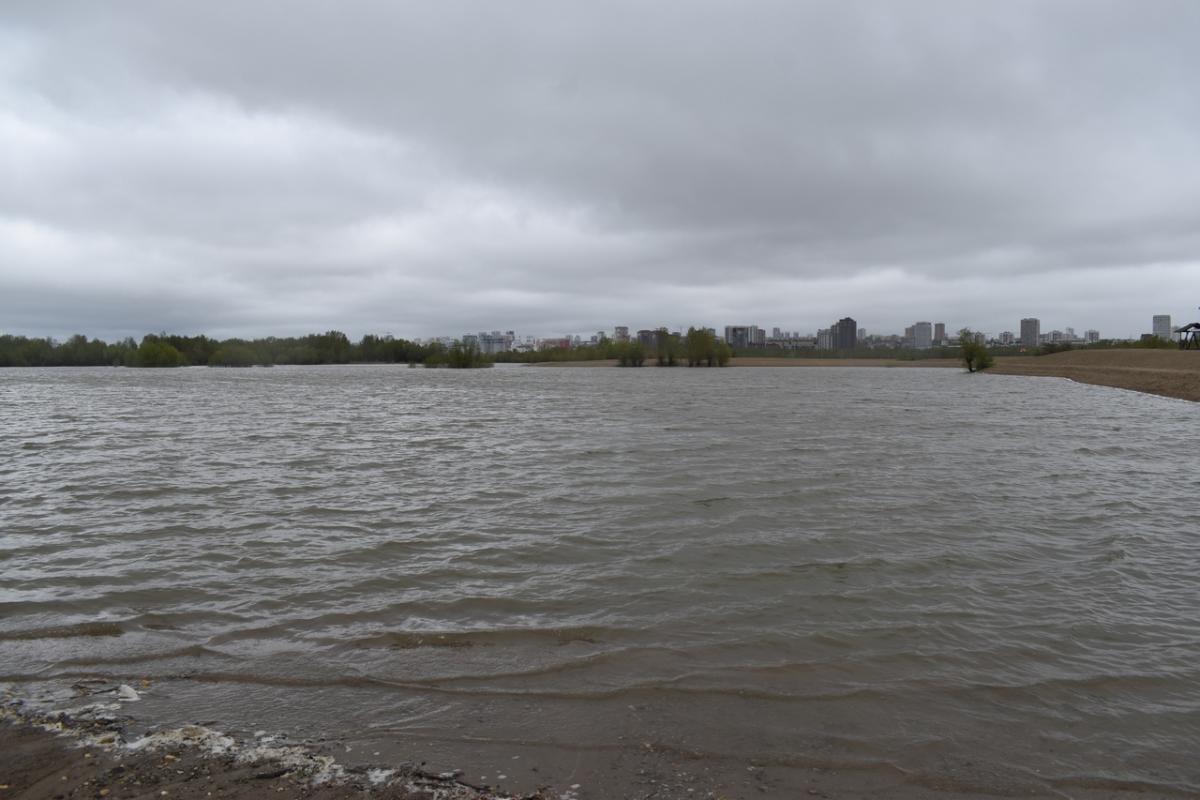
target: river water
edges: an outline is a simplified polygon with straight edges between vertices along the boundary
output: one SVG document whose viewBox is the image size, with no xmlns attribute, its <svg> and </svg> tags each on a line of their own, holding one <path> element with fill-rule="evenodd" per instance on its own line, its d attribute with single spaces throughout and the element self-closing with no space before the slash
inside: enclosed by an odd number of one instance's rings
<svg viewBox="0 0 1200 800">
<path fill-rule="evenodd" d="M 809 781 L 918 796 L 1003 793 L 1067 797 L 1200 794 L 1200 421 L 1189 403 L 1052 379 L 965 375 L 956 370 L 871 368 L 638 370 L 507 367 L 468 372 L 354 366 L 236 370 L 0 370 L 0 680 L 20 695 L 88 675 L 147 684 L 135 713 L 141 725 L 204 721 L 230 731 L 278 730 L 335 748 L 343 759 L 464 768 L 472 779 L 523 791 L 543 783 L 589 797 L 719 791 L 735 796 L 791 795 Z"/>
</svg>

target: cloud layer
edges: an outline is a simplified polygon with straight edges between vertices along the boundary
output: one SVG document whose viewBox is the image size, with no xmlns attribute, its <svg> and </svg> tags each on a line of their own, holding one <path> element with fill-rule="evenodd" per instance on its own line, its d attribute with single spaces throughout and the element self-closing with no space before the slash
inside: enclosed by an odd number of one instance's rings
<svg viewBox="0 0 1200 800">
<path fill-rule="evenodd" d="M 1194 84 L 1200 69 L 1200 6 L 1190 2 L 762 2 L 325 3 L 171 4 L 146 1 L 121 5 L 9 3 L 0 19 L 0 329 L 16 333 L 122 335 L 158 330 L 258 335 L 332 328 L 423 336 L 496 328 L 548 334 L 627 326 L 751 323 L 810 331 L 848 313 L 871 331 L 893 332 L 920 318 L 996 331 L 1017 329 L 1020 316 L 1124 337 L 1148 330 L 1150 314 L 1200 315 L 1200 110 Z"/>
</svg>

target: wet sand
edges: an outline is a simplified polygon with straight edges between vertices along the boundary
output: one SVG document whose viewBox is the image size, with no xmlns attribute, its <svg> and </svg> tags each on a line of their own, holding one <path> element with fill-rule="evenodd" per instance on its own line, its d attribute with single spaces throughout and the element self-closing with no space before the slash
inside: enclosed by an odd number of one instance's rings
<svg viewBox="0 0 1200 800">
<path fill-rule="evenodd" d="M 305 798 L 309 800 L 343 800 L 347 798 L 379 798 L 383 800 L 487 800 L 513 796 L 470 785 L 456 776 L 438 776 L 411 765 L 389 770 L 338 767 L 331 757 L 290 747 L 276 748 L 274 752 L 224 745 L 232 740 L 200 726 L 185 728 L 134 749 L 124 746 L 119 724 L 53 719 L 30 720 L 8 713 L 0 721 L 0 797 L 26 800 L 57 800 L 61 798 Z M 523 800 L 545 800 L 541 792 L 522 796 Z"/>
<path fill-rule="evenodd" d="M 1057 798 L 1068 796 L 1081 800 L 1159 797 L 1196 798 L 1196 793 L 1182 787 L 1092 778 L 1066 778 L 1045 782 L 1019 772 L 981 770 L 980 774 L 915 775 L 887 765 L 817 764 L 800 755 L 795 763 L 755 762 L 731 769 L 703 753 L 661 750 L 645 742 L 636 759 L 613 770 L 598 784 L 541 789 L 531 794 L 514 794 L 470 784 L 460 777 L 429 772 L 408 763 L 395 768 L 339 767 L 330 756 L 285 746 L 277 755 L 257 755 L 251 743 L 239 742 L 230 750 L 219 746 L 229 738 L 197 725 L 162 733 L 161 740 L 126 746 L 112 726 L 90 721 L 31 719 L 5 712 L 0 718 L 0 799 L 57 800 L 68 798 L 248 800 L 267 797 L 331 800 L 595 800 L 602 798 L 654 798 L 658 800 L 708 800 L 740 798 L 890 798 L 894 800 L 962 799 L 998 797 Z"/>
<path fill-rule="evenodd" d="M 757 763 L 734 765 L 704 753 L 662 749 L 648 742 L 630 748 L 630 759 L 589 770 L 583 762 L 605 755 L 575 753 L 575 770 L 591 774 L 586 786 L 576 783 L 519 793 L 471 783 L 460 772 L 436 773 L 423 765 L 343 766 L 322 750 L 292 746 L 264 747 L 197 725 L 127 739 L 123 716 L 62 716 L 0 708 L 0 798 L 47 800 L 66 798 L 124 798 L 245 799 L 271 797 L 323 800 L 597 800 L 639 797 L 673 800 L 816 797 L 843 798 L 884 795 L 902 800 L 931 797 L 978 797 L 980 788 L 944 779 L 909 781 L 903 771 L 891 767 L 809 763 L 801 757 L 799 764 Z"/>
<path fill-rule="evenodd" d="M 1126 389 L 1192 401 L 1200 401 L 1200 351 L 1136 349 L 1114 350 L 1078 350 L 1037 357 L 998 358 L 989 374 L 1059 377 L 1090 384 Z"/>
</svg>

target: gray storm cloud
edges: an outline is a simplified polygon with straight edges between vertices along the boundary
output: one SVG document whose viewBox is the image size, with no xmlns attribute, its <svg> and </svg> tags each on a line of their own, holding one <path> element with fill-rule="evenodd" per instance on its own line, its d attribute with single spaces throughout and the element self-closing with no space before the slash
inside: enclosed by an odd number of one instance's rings
<svg viewBox="0 0 1200 800">
<path fill-rule="evenodd" d="M 848 313 L 873 331 L 890 332 L 923 318 L 995 331 L 1016 329 L 1020 316 L 1124 337 L 1147 330 L 1151 313 L 1193 316 L 1200 297 L 1200 112 L 1195 86 L 1200 65 L 1200 5 L 1159 2 L 520 3 L 8 3 L 0 14 L 0 331 L 113 336 L 159 330 L 257 335 L 333 328 L 423 336 L 498 327 L 549 334 L 625 325 L 754 323 L 810 331 Z"/>
</svg>

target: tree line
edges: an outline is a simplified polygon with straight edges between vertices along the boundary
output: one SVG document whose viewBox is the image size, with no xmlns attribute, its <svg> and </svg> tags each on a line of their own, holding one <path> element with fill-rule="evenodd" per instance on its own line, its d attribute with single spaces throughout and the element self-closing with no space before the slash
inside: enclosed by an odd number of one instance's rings
<svg viewBox="0 0 1200 800">
<path fill-rule="evenodd" d="M 426 345 L 388 336 L 366 335 L 356 343 L 339 330 L 305 336 L 218 340 L 202 335 L 148 334 L 139 343 L 131 337 L 112 343 L 78 334 L 62 342 L 47 338 L 0 335 L 0 367 L 92 366 L 163 367 L 198 366 L 247 367 L 251 366 L 366 363 L 400 363 L 459 366 L 482 366 L 485 360 L 475 351 L 465 359 L 437 343 Z"/>
<path fill-rule="evenodd" d="M 685 334 L 671 333 L 664 327 L 655 330 L 649 345 L 636 340 L 618 342 L 603 336 L 599 342 L 570 347 L 547 346 L 531 351 L 515 351 L 486 356 L 473 343 L 455 343 L 448 347 L 436 341 L 426 344 L 369 333 L 356 342 L 338 330 L 296 337 L 219 340 L 202 335 L 148 334 L 138 341 L 130 337 L 111 343 L 77 334 L 64 341 L 0 334 L 0 367 L 87 366 L 164 367 L 197 366 L 232 367 L 366 363 L 402 363 L 459 368 L 489 366 L 493 361 L 523 363 L 593 360 L 615 360 L 620 366 L 637 367 L 652 363 L 658 366 L 725 366 L 735 354 L 728 344 L 703 327 L 690 327 Z M 735 355 L 816 358 L 858 357 L 908 359 L 965 357 L 964 338 L 957 347 L 935 347 L 928 350 L 795 351 L 758 347 L 741 351 Z M 1033 354 L 1044 355 L 1069 349 L 1097 349 L 1135 347 L 1177 347 L 1174 343 L 1156 339 L 1131 342 L 1106 340 L 1086 345 L 1046 344 L 1033 350 Z M 1020 346 L 986 348 L 981 346 L 969 349 L 973 365 L 993 356 L 1029 354 Z"/>
<path fill-rule="evenodd" d="M 642 367 L 652 357 L 657 366 L 665 367 L 682 366 L 726 366 L 733 354 L 732 348 L 708 329 L 691 327 L 686 334 L 673 333 L 663 326 L 654 331 L 649 346 L 637 340 L 619 342 L 603 336 L 598 342 L 565 347 L 548 344 L 534 351 L 501 353 L 495 357 L 497 362 L 526 363 L 615 360 L 620 367 Z"/>
</svg>

